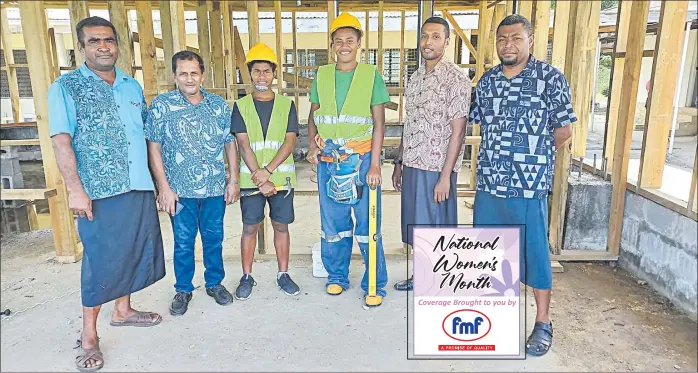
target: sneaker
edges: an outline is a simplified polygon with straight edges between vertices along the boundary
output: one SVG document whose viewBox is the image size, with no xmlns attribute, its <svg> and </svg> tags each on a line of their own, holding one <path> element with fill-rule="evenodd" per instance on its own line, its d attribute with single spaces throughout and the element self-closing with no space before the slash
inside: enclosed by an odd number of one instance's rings
<svg viewBox="0 0 698 373">
<path fill-rule="evenodd" d="M 233 298 L 231 294 L 227 290 L 224 286 L 219 284 L 211 288 L 207 288 L 206 291 L 207 294 L 215 299 L 216 303 L 220 305 L 227 305 L 233 302 Z"/>
<path fill-rule="evenodd" d="M 177 292 L 172 302 L 170 307 L 170 311 L 171 315 L 175 316 L 179 316 L 185 314 L 188 309 L 188 304 L 192 298 L 192 294 L 183 292 Z"/>
<path fill-rule="evenodd" d="M 283 273 L 277 280 L 277 285 L 288 295 L 296 295 L 300 293 L 300 289 L 298 286 L 291 278 L 287 273 Z"/>
<path fill-rule="evenodd" d="M 252 292 L 254 286 L 256 286 L 256 283 L 251 275 L 242 275 L 239 285 L 235 293 L 235 298 L 239 300 L 245 300 L 249 298 Z"/>
</svg>

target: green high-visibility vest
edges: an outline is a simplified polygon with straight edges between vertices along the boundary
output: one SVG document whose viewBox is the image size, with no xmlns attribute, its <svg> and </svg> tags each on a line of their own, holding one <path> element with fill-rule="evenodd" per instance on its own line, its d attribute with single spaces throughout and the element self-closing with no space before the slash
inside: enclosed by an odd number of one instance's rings
<svg viewBox="0 0 698 373">
<path fill-rule="evenodd" d="M 259 167 L 267 166 L 274 158 L 283 144 L 285 139 L 291 105 L 291 99 L 276 93 L 271 116 L 265 139 L 262 129 L 261 123 L 251 95 L 246 96 L 236 101 L 239 110 L 245 124 L 251 148 L 254 152 Z M 283 187 L 290 181 L 291 186 L 295 189 L 296 183 L 295 163 L 292 153 L 273 172 L 269 180 L 277 187 Z M 240 166 L 240 188 L 257 188 L 251 178 L 251 171 L 243 161 Z"/>
<path fill-rule="evenodd" d="M 320 108 L 314 112 L 314 120 L 320 136 L 323 140 L 331 140 L 342 147 L 349 141 L 366 141 L 372 138 L 374 125 L 371 110 L 371 103 L 376 67 L 372 65 L 359 63 L 356 68 L 349 91 L 340 113 L 338 113 L 336 100 L 335 85 L 335 74 L 336 64 L 331 64 L 319 67 L 317 74 L 317 88 Z"/>
</svg>

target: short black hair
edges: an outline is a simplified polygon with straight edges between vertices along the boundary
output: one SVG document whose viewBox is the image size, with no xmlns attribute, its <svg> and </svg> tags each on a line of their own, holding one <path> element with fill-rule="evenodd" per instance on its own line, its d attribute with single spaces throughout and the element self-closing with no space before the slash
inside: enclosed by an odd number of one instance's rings
<svg viewBox="0 0 698 373">
<path fill-rule="evenodd" d="M 432 16 L 425 21 L 422 26 L 423 26 L 430 23 L 433 24 L 439 24 L 445 27 L 445 36 L 447 40 L 450 36 L 450 26 L 448 22 L 444 19 L 440 17 L 436 16 Z"/>
<path fill-rule="evenodd" d="M 254 61 L 250 61 L 247 65 L 248 67 L 248 71 L 251 73 L 253 65 L 257 63 L 265 63 L 270 65 L 272 69 L 272 72 L 275 73 L 276 69 L 276 64 L 268 61 L 260 60 L 252 60 Z"/>
<path fill-rule="evenodd" d="M 505 17 L 500 23 L 497 28 L 496 32 L 498 32 L 499 28 L 503 26 L 506 26 L 518 24 L 522 24 L 528 36 L 532 36 L 532 27 L 530 21 L 525 17 L 518 14 L 512 14 Z"/>
<path fill-rule="evenodd" d="M 189 61 L 196 60 L 199 64 L 201 74 L 205 72 L 205 68 L 203 59 L 196 53 L 192 51 L 187 50 L 183 50 L 176 53 L 172 58 L 172 72 L 176 74 L 177 61 L 184 60 Z"/>
<path fill-rule="evenodd" d="M 357 40 L 361 40 L 362 35 L 361 31 L 358 30 L 352 27 L 345 26 L 347 27 L 341 27 L 334 31 L 331 35 L 331 39 L 333 40 L 336 32 L 343 29 L 349 29 L 353 30 L 356 34 L 357 36 Z"/>
<path fill-rule="evenodd" d="M 117 32 L 114 25 L 109 21 L 103 18 L 96 16 L 93 16 L 82 19 L 76 26 L 77 41 L 84 47 L 85 44 L 83 39 L 84 35 L 83 29 L 86 27 L 110 27 L 114 33 L 115 39 L 118 45 L 119 40 Z"/>
</svg>

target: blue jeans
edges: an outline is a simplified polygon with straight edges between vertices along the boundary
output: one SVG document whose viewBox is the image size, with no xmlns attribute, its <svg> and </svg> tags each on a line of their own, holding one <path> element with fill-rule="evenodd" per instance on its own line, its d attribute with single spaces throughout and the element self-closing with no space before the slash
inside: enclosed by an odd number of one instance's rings
<svg viewBox="0 0 698 373">
<path fill-rule="evenodd" d="M 362 162 L 360 168 L 360 179 L 363 184 L 363 195 L 356 205 L 339 204 L 327 196 L 326 185 L 329 179 L 329 171 L 327 167 L 332 167 L 333 163 L 320 162 L 317 168 L 321 218 L 321 257 L 325 268 L 328 273 L 328 280 L 326 285 L 337 284 L 345 290 L 349 288 L 349 270 L 354 236 L 357 239 L 365 265 L 365 271 L 360 285 L 366 296 L 368 292 L 369 195 L 369 187 L 366 181 L 366 176 L 370 168 L 371 152 L 361 156 Z M 387 273 L 381 233 L 381 191 L 380 186 L 377 190 L 377 232 L 378 236 L 376 258 L 376 295 L 386 296 Z M 352 209 L 356 218 L 356 227 L 352 218 Z"/>
<path fill-rule="evenodd" d="M 223 219 L 226 206 L 223 196 L 204 198 L 180 198 L 179 202 L 184 206 L 180 213 L 171 218 L 174 236 L 174 267 L 176 280 L 175 287 L 176 292 L 192 292 L 194 288 L 192 282 L 195 271 L 195 261 L 194 248 L 197 234 L 200 230 L 202 240 L 205 271 L 204 275 L 206 288 L 211 288 L 221 283 L 224 277 L 224 271 L 222 253 L 223 229 Z"/>
</svg>

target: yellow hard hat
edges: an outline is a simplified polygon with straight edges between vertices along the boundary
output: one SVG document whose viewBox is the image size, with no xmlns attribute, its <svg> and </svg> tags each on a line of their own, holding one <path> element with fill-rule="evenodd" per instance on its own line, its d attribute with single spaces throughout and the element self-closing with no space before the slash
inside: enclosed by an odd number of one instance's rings
<svg viewBox="0 0 698 373">
<path fill-rule="evenodd" d="M 359 31 L 362 36 L 363 34 L 360 21 L 354 16 L 345 12 L 340 15 L 332 22 L 330 30 L 330 35 L 340 28 L 347 27 L 353 28 Z"/>
<path fill-rule="evenodd" d="M 248 52 L 246 60 L 246 65 L 253 61 L 266 61 L 271 63 L 275 65 L 277 64 L 277 59 L 276 55 L 272 49 L 265 44 L 260 42 L 251 48 Z"/>
</svg>

